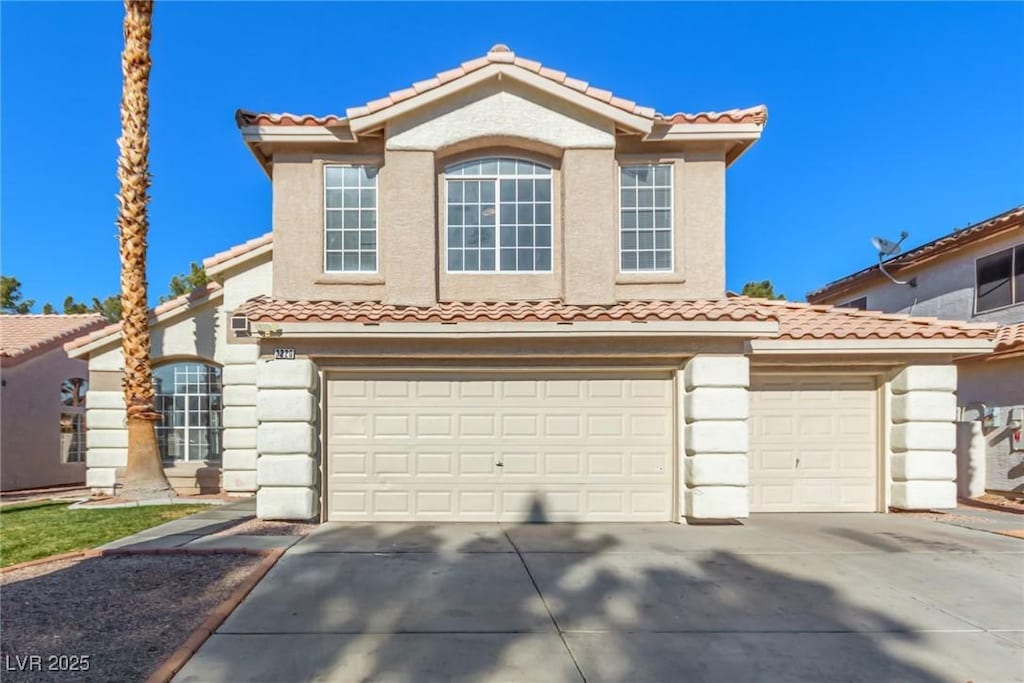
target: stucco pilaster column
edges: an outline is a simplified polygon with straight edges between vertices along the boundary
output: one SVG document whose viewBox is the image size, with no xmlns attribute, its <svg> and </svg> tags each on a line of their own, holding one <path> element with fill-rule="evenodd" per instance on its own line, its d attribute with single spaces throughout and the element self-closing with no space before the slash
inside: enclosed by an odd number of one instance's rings
<svg viewBox="0 0 1024 683">
<path fill-rule="evenodd" d="M 681 455 L 681 480 L 682 516 L 694 520 L 729 520 L 749 517 L 748 471 L 749 361 L 742 355 L 698 355 L 688 361 L 682 369 L 682 397 L 683 445 Z"/>
<path fill-rule="evenodd" d="M 318 423 L 319 405 L 316 394 L 318 378 L 315 365 L 309 359 L 279 360 L 260 359 L 257 363 L 257 383 L 256 414 L 259 423 L 256 431 L 257 469 L 257 516 L 262 519 L 308 520 L 317 516 L 319 509 L 317 457 L 319 450 Z"/>
<path fill-rule="evenodd" d="M 956 366 L 950 365 L 917 365 L 904 367 L 890 382 L 889 401 L 890 424 L 889 435 L 892 453 L 891 471 L 892 475 L 891 506 L 900 509 L 954 508 L 956 504 L 956 395 L 957 377 Z"/>
<path fill-rule="evenodd" d="M 256 415 L 256 364 L 259 354 L 259 347 L 255 344 L 225 344 L 222 356 L 223 365 L 222 374 L 223 425 L 222 442 L 222 488 L 227 494 L 245 495 L 256 491 L 256 466 L 257 462 L 256 439 L 257 420 Z"/>
<path fill-rule="evenodd" d="M 87 392 L 86 403 L 87 444 L 86 463 L 86 485 L 95 493 L 110 495 L 116 493 L 117 472 L 127 466 L 127 442 L 126 413 L 122 391 L 104 391 L 91 389 Z"/>
</svg>

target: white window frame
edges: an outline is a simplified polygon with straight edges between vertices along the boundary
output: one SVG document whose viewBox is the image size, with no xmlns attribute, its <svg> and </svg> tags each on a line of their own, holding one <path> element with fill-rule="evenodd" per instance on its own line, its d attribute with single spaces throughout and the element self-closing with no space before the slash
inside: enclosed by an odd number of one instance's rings
<svg viewBox="0 0 1024 683">
<path fill-rule="evenodd" d="M 86 405 L 88 389 L 88 382 L 86 378 L 72 377 L 62 381 L 61 390 L 62 396 L 60 418 L 61 463 L 85 463 L 87 450 Z M 75 393 L 69 396 L 70 402 L 65 401 L 63 396 L 66 387 Z M 65 431 L 65 425 L 71 428 Z"/>
<path fill-rule="evenodd" d="M 1017 250 L 1024 250 L 1024 242 L 1007 247 L 1001 248 L 977 257 L 974 262 L 974 282 L 973 301 L 974 315 L 981 315 L 1008 309 L 1017 306 L 1024 305 L 1024 292 L 1018 293 L 1016 289 L 1016 280 L 1015 273 L 1017 266 Z M 978 280 L 978 265 L 980 261 L 1010 250 L 1010 292 L 1011 304 L 979 310 L 978 306 L 979 302 L 980 284 Z"/>
<path fill-rule="evenodd" d="M 323 250 L 322 267 L 324 274 L 353 276 L 378 274 L 380 270 L 380 253 L 381 243 L 380 239 L 379 182 L 380 167 L 376 164 L 368 163 L 330 163 L 323 165 L 322 178 Z M 344 215 L 344 207 L 327 207 L 327 189 L 345 191 L 345 186 L 328 188 L 327 181 L 328 170 L 338 168 L 369 168 L 375 170 L 373 192 L 374 190 L 374 229 L 375 241 L 373 270 L 361 270 L 328 269 L 328 215 L 330 211 L 338 211 Z M 356 252 L 360 257 L 360 265 L 363 252 L 361 244 Z M 331 231 L 344 233 L 344 229 L 332 228 Z M 337 253 L 344 254 L 346 251 L 330 250 L 330 253 Z M 361 211 L 365 208 L 360 206 L 356 210 Z M 358 191 L 367 188 L 354 188 Z M 361 226 L 357 231 L 364 231 Z"/>
<path fill-rule="evenodd" d="M 188 463 L 221 462 L 223 455 L 223 435 L 224 431 L 223 418 L 223 368 L 213 363 L 198 359 L 182 359 L 163 364 L 153 369 L 156 370 L 177 365 L 200 365 L 210 368 L 217 368 L 220 372 L 217 392 L 194 393 L 190 392 L 180 393 L 176 392 L 156 394 L 156 396 L 171 396 L 172 406 L 175 398 L 182 397 L 184 404 L 184 420 L 182 425 L 161 425 L 162 420 L 156 423 L 158 447 L 161 439 L 161 431 L 172 433 L 176 430 L 182 430 L 183 438 L 182 458 L 169 457 L 161 448 L 160 454 L 162 462 L 174 465 Z M 215 393 L 220 397 L 220 417 L 218 425 L 190 425 L 191 410 L 189 406 L 189 398 L 207 396 L 206 412 L 212 413 L 209 403 L 209 397 Z M 189 433 L 193 430 L 216 431 L 216 448 L 210 445 L 208 457 L 192 457 Z"/>
<path fill-rule="evenodd" d="M 619 275 L 640 275 L 660 273 L 671 273 L 675 271 L 675 176 L 675 165 L 670 162 L 634 162 L 630 163 L 619 163 L 618 168 L 618 193 L 616 202 L 618 211 L 618 232 L 617 241 L 618 247 L 616 257 L 617 263 L 616 268 Z M 668 230 L 669 238 L 669 266 L 660 268 L 656 266 L 648 269 L 639 268 L 628 270 L 622 269 L 623 241 L 623 210 L 622 199 L 622 192 L 624 188 L 622 181 L 623 170 L 637 167 L 647 167 L 654 169 L 661 167 L 667 168 L 669 172 L 669 207 L 669 226 Z M 660 207 L 652 207 L 654 211 L 661 210 Z M 630 251 L 640 254 L 638 248 Z M 651 189 L 660 189 L 657 185 Z M 639 227 L 634 230 L 639 233 Z M 655 253 L 660 250 L 655 247 Z"/>
<path fill-rule="evenodd" d="M 549 275 L 554 272 L 555 256 L 555 189 L 553 169 L 545 163 L 530 158 L 505 154 L 506 155 L 476 157 L 460 160 L 447 165 L 444 170 L 443 241 L 442 257 L 446 275 Z M 550 238 L 551 244 L 547 247 L 551 253 L 549 267 L 544 270 L 502 269 L 500 257 L 501 246 L 500 183 L 501 179 L 512 180 L 545 178 L 537 175 L 522 176 L 500 172 L 500 162 L 503 160 L 523 161 L 547 169 L 548 173 L 546 177 L 550 184 L 550 198 L 547 202 L 550 206 Z M 495 241 L 494 248 L 495 268 L 491 270 L 450 270 L 448 258 L 448 228 L 449 178 L 456 180 L 493 180 L 495 184 Z M 496 161 L 499 165 L 499 172 L 494 174 L 454 176 L 449 177 L 448 169 L 465 164 L 485 161 Z M 534 206 L 538 203 L 533 199 Z"/>
</svg>

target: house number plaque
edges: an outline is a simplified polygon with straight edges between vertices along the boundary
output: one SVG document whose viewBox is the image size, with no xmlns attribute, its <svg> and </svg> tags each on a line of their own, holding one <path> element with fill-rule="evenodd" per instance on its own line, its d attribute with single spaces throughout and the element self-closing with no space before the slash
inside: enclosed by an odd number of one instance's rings
<svg viewBox="0 0 1024 683">
<path fill-rule="evenodd" d="M 296 356 L 295 355 L 295 348 L 274 348 L 274 360 L 294 360 Z"/>
</svg>

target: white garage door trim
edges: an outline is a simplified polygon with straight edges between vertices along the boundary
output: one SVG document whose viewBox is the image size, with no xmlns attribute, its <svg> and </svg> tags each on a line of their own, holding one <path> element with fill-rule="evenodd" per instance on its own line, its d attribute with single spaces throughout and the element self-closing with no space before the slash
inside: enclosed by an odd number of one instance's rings
<svg viewBox="0 0 1024 683">
<path fill-rule="evenodd" d="M 885 500 L 883 483 L 887 477 L 882 423 L 884 419 L 881 377 L 874 373 L 831 373 L 768 372 L 752 372 L 751 387 L 750 495 L 752 512 L 874 512 L 884 510 Z M 771 437 L 768 420 L 774 410 L 776 418 L 789 416 L 789 436 Z M 802 396 L 782 391 L 774 408 L 759 391 L 769 385 L 804 390 Z M 807 423 L 818 429 L 826 429 L 830 432 L 816 443 L 813 433 L 800 434 L 803 416 L 820 419 Z M 819 458 L 820 477 L 806 464 Z M 776 473 L 765 465 L 769 456 L 776 458 Z M 782 466 L 791 457 L 794 470 L 782 472 Z M 822 387 L 835 387 L 829 396 L 822 396 Z"/>
<path fill-rule="evenodd" d="M 379 521 L 671 521 L 676 513 L 676 405 L 673 375 L 670 370 L 592 369 L 567 371 L 550 369 L 468 370 L 447 368 L 326 372 L 324 376 L 323 510 L 325 519 Z"/>
</svg>

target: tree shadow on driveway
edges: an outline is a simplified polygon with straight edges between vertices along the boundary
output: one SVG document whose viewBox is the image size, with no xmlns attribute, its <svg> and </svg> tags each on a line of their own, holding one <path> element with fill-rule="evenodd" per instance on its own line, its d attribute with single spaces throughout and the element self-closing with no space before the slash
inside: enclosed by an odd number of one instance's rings
<svg viewBox="0 0 1024 683">
<path fill-rule="evenodd" d="M 640 552 L 622 541 L 627 524 L 605 534 L 599 525 L 506 526 L 461 524 L 339 525 L 313 534 L 285 557 L 181 672 L 178 681 L 379 681 L 419 683 L 437 681 L 579 681 L 619 683 L 728 680 L 877 681 L 1013 680 L 1013 658 L 1021 655 L 1019 644 L 983 632 L 925 633 L 921 623 L 956 623 L 956 619 L 926 608 L 888 608 L 885 586 L 863 586 L 864 596 L 831 586 L 826 575 L 840 558 L 802 557 L 795 571 L 777 556 L 740 554 L 714 549 L 702 552 Z M 542 553 L 528 540 L 543 535 Z M 687 527 L 671 527 L 672 533 L 687 534 Z"/>
</svg>

